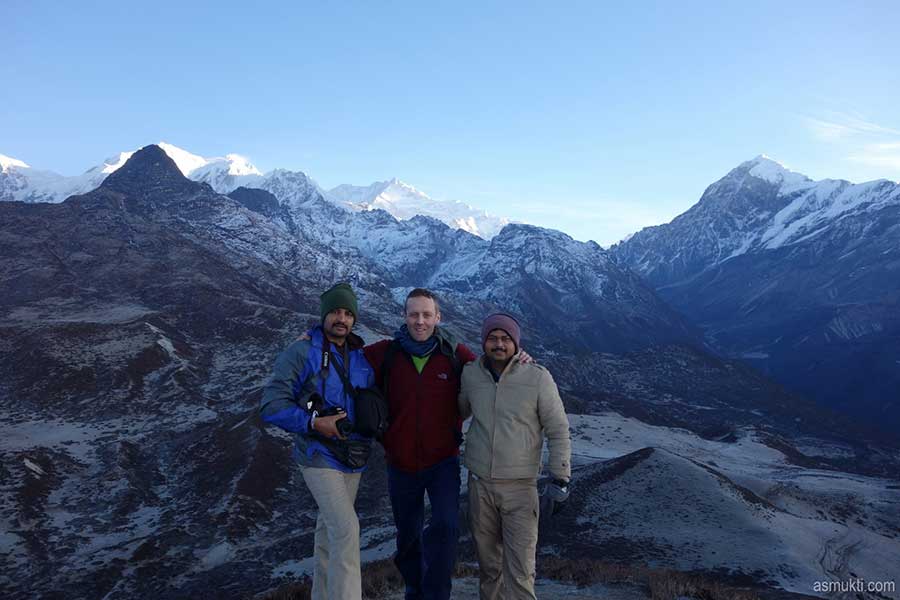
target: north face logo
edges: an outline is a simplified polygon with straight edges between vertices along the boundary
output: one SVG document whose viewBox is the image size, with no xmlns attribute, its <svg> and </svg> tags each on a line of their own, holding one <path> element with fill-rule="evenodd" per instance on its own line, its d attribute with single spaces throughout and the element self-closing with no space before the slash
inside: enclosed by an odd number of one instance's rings
<svg viewBox="0 0 900 600">
<path fill-rule="evenodd" d="M 436 376 L 440 379 L 445 380 L 449 379 L 448 378 L 448 374 L 446 373 L 440 373 Z"/>
</svg>

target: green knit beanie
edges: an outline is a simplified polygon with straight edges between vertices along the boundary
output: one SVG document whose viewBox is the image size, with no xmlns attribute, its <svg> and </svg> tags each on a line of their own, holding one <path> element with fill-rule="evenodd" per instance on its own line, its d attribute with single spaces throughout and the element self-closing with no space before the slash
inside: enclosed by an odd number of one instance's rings
<svg viewBox="0 0 900 600">
<path fill-rule="evenodd" d="M 348 310 L 353 314 L 356 320 L 358 317 L 358 303 L 357 298 L 350 285 L 346 283 L 338 283 L 321 295 L 320 300 L 320 308 L 321 318 L 323 322 L 327 314 L 336 309 L 341 308 Z"/>
</svg>

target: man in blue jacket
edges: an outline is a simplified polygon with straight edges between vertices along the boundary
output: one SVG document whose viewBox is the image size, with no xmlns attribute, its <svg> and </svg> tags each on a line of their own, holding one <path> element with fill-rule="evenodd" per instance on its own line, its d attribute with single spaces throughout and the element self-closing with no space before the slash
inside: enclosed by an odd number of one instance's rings
<svg viewBox="0 0 900 600">
<path fill-rule="evenodd" d="M 321 324 L 306 332 L 309 338 L 293 342 L 277 359 L 272 377 L 264 389 L 260 410 L 263 420 L 295 434 L 294 454 L 299 463 L 302 475 L 319 508 L 315 537 L 315 561 L 312 592 L 312 600 L 356 600 L 361 598 L 359 535 L 359 522 L 354 506 L 361 474 L 373 440 L 349 431 L 349 424 L 354 421 L 354 404 L 347 388 L 372 386 L 373 372 L 362 351 L 364 341 L 351 331 L 358 315 L 358 300 L 348 283 L 339 283 L 321 295 Z"/>
</svg>

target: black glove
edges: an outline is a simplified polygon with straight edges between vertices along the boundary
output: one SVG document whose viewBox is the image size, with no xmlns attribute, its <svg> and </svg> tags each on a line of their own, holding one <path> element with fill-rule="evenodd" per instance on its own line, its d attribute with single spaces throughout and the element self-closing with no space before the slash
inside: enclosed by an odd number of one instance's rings
<svg viewBox="0 0 900 600">
<path fill-rule="evenodd" d="M 305 407 L 310 414 L 307 424 L 307 429 L 311 434 L 315 431 L 313 427 L 313 412 L 322 408 L 323 402 L 322 396 L 317 392 L 313 392 L 308 398 Z"/>
<path fill-rule="evenodd" d="M 562 511 L 569 496 L 570 485 L 568 481 L 557 479 L 552 479 L 543 490 L 541 501 L 541 512 L 552 516 L 557 514 Z"/>
<path fill-rule="evenodd" d="M 308 397 L 306 402 L 305 407 L 308 412 L 312 412 L 314 410 L 321 410 L 324 403 L 322 396 L 317 392 L 312 392 Z"/>
</svg>

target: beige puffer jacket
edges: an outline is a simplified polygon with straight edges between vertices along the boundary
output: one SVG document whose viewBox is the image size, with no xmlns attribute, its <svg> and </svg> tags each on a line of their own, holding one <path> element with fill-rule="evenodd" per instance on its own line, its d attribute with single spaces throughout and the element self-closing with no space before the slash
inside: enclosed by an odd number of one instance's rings
<svg viewBox="0 0 900 600">
<path fill-rule="evenodd" d="M 549 371 L 540 365 L 520 363 L 515 355 L 496 383 L 483 358 L 467 364 L 463 370 L 459 406 L 463 418 L 474 416 L 465 439 L 465 464 L 470 471 L 483 478 L 504 479 L 536 478 L 540 474 L 543 437 L 547 436 L 549 449 L 548 467 L 553 477 L 565 480 L 570 478 L 571 445 L 568 420 L 555 383 Z"/>
</svg>

